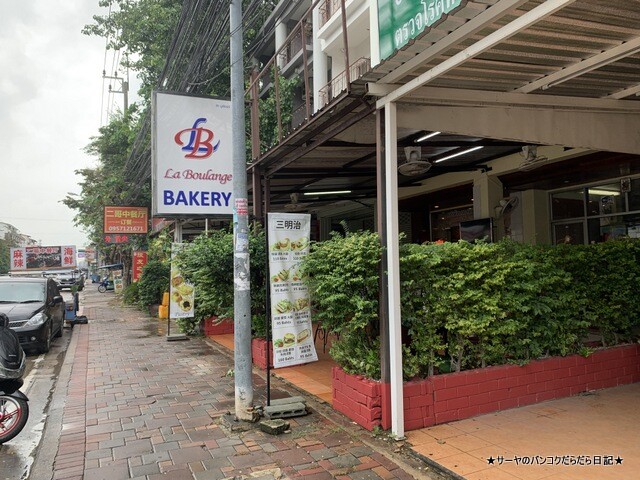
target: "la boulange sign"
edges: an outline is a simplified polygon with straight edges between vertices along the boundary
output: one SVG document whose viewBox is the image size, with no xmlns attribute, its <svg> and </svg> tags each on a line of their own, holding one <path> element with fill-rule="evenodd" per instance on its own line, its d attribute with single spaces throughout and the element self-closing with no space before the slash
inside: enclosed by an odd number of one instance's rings
<svg viewBox="0 0 640 480">
<path fill-rule="evenodd" d="M 233 193 L 232 123 L 230 101 L 206 97 L 188 96 L 165 92 L 154 92 L 152 100 L 153 117 L 152 140 L 152 154 L 153 216 L 173 217 L 182 215 L 197 216 L 222 214 L 233 215 Z"/>
<path fill-rule="evenodd" d="M 435 24 L 445 15 L 449 14 L 461 5 L 462 0 L 378 0 L 378 18 L 380 54 L 381 59 L 387 59 L 396 51 L 404 46 L 411 40 L 415 39 L 429 27 Z"/>
</svg>

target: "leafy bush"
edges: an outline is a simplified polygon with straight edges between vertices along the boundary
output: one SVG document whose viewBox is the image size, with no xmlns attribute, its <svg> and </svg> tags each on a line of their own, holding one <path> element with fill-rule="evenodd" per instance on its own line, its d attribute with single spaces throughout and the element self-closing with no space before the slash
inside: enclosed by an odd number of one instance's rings
<svg viewBox="0 0 640 480">
<path fill-rule="evenodd" d="M 229 230 L 215 230 L 199 236 L 191 243 L 189 248 L 183 250 L 176 260 L 183 274 L 195 287 L 195 315 L 193 319 L 185 319 L 180 322 L 181 329 L 188 333 L 194 332 L 201 321 L 213 316 L 234 318 L 234 288 L 233 233 Z M 251 295 L 252 328 L 254 336 L 265 336 L 265 268 L 266 242 L 264 232 L 260 227 L 251 230 L 249 243 Z"/>
<path fill-rule="evenodd" d="M 334 232 L 328 241 L 312 244 L 309 254 L 301 266 L 303 272 L 308 274 L 307 283 L 311 291 L 314 310 L 313 315 L 328 332 L 338 333 L 341 337 L 331 345 L 331 354 L 348 373 L 366 373 L 376 378 L 380 373 L 379 350 L 379 323 L 378 319 L 379 269 L 381 254 L 381 247 L 377 234 L 368 232 L 348 233 L 344 237 Z"/>
<path fill-rule="evenodd" d="M 422 377 L 441 371 L 453 371 L 507 363 L 524 363 L 540 357 L 585 352 L 584 340 L 591 330 L 601 332 L 604 345 L 629 340 L 640 325 L 640 298 L 635 294 L 640 286 L 640 242 L 625 240 L 587 246 L 540 247 L 505 241 L 492 244 L 485 243 L 405 244 L 401 246 L 401 298 L 404 360 L 403 371 L 405 378 Z M 378 275 L 381 251 L 377 235 L 369 233 L 348 234 L 344 237 L 335 234 L 328 242 L 314 244 L 305 266 L 315 308 L 314 316 L 329 330 L 340 334 L 330 353 L 346 372 L 379 378 Z"/>
<path fill-rule="evenodd" d="M 167 263 L 156 260 L 150 260 L 143 268 L 141 277 L 138 283 L 139 304 L 143 307 L 161 303 L 163 293 L 169 290 L 170 267 Z"/>
<path fill-rule="evenodd" d="M 136 283 L 132 283 L 125 288 L 123 294 L 123 300 L 125 304 L 132 305 L 137 305 L 140 303 L 139 288 L 137 281 Z"/>
</svg>

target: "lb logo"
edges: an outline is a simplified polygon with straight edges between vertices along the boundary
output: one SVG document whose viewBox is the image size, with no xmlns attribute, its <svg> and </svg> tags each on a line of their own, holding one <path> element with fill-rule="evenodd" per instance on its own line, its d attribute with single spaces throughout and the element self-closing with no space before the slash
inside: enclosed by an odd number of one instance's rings
<svg viewBox="0 0 640 480">
<path fill-rule="evenodd" d="M 174 141 L 183 148 L 180 150 L 188 152 L 184 158 L 197 159 L 203 159 L 207 158 L 217 151 L 220 144 L 220 139 L 215 145 L 213 144 L 214 134 L 212 130 L 199 126 L 207 122 L 207 118 L 198 118 L 191 128 L 184 129 L 175 134 Z M 188 142 L 185 144 L 182 137 L 188 132 Z"/>
</svg>

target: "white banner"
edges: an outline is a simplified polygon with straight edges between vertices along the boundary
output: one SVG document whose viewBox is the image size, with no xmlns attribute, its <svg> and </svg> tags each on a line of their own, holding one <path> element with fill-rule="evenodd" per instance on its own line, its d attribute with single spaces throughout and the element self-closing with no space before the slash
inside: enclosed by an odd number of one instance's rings
<svg viewBox="0 0 640 480">
<path fill-rule="evenodd" d="M 188 247 L 188 244 L 178 243 L 172 243 L 171 250 L 172 261 L 171 264 L 170 287 L 170 319 L 183 318 L 190 318 L 194 316 L 194 299 L 195 295 L 194 286 L 185 280 L 175 263 L 173 259 L 183 248 Z"/>
<path fill-rule="evenodd" d="M 231 101 L 161 92 L 154 92 L 153 99 L 152 157 L 153 211 L 154 216 L 198 215 L 233 214 L 233 188 L 232 131 Z"/>
<path fill-rule="evenodd" d="M 274 368 L 282 367 L 317 361 L 318 359 L 313 340 L 309 293 L 299 269 L 300 262 L 308 254 L 310 233 L 310 214 L 268 213 L 269 253 L 272 332 L 272 339 L 274 354 Z"/>
</svg>

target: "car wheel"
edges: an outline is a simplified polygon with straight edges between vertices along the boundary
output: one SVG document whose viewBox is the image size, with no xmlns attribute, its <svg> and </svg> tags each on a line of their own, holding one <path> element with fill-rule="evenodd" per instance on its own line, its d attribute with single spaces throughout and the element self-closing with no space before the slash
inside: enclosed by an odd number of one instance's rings
<svg viewBox="0 0 640 480">
<path fill-rule="evenodd" d="M 45 329 L 45 337 L 44 341 L 40 344 L 40 353 L 47 353 L 50 351 L 51 343 L 51 323 L 48 323 Z"/>
<path fill-rule="evenodd" d="M 61 322 L 60 328 L 56 331 L 55 336 L 55 338 L 59 338 L 62 337 L 63 333 L 63 329 L 62 324 Z M 63 321 L 64 323 L 64 320 Z"/>
</svg>

